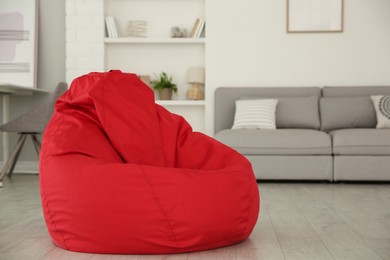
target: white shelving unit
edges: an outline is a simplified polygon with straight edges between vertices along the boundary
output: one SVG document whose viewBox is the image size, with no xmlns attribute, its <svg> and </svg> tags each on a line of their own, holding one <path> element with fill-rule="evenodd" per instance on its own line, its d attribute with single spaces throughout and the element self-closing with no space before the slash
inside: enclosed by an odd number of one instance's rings
<svg viewBox="0 0 390 260">
<path fill-rule="evenodd" d="M 186 100 L 186 92 L 190 86 L 187 82 L 187 71 L 189 67 L 196 66 L 205 67 L 205 54 L 206 38 L 170 38 L 171 28 L 176 26 L 186 29 L 189 35 L 196 19 L 205 16 L 205 0 L 163 0 L 157 1 L 153 0 L 104 0 L 104 16 L 114 16 L 119 36 L 118 38 L 104 38 L 104 56 L 105 70 L 117 69 L 142 75 L 149 75 L 153 79 L 163 71 L 173 77 L 173 81 L 178 87 L 178 94 L 174 96 L 174 100 L 169 101 L 161 100 L 155 101 L 174 113 L 182 115 L 192 126 L 194 130 L 205 132 L 205 119 L 206 101 L 200 101 Z M 147 38 L 131 38 L 127 36 L 126 29 L 128 20 L 142 20 L 147 21 Z"/>
<path fill-rule="evenodd" d="M 206 42 L 204 38 L 136 38 L 124 37 L 121 37 L 117 38 L 105 38 L 104 42 L 107 44 L 205 44 L 205 41 Z"/>
<path fill-rule="evenodd" d="M 206 104 L 204 100 L 199 101 L 189 100 L 156 100 L 156 103 L 161 105 L 164 106 L 197 106 L 201 107 L 206 105 L 204 104 Z"/>
</svg>

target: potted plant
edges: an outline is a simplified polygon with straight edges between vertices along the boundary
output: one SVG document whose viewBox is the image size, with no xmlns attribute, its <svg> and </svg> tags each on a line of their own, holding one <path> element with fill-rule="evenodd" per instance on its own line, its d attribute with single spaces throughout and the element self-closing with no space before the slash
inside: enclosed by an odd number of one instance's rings
<svg viewBox="0 0 390 260">
<path fill-rule="evenodd" d="M 172 98 L 172 93 L 177 93 L 178 90 L 176 85 L 172 81 L 172 76 L 170 77 L 164 72 L 162 72 L 159 77 L 159 78 L 153 81 L 152 85 L 153 89 L 158 91 L 161 100 L 171 100 Z"/>
</svg>

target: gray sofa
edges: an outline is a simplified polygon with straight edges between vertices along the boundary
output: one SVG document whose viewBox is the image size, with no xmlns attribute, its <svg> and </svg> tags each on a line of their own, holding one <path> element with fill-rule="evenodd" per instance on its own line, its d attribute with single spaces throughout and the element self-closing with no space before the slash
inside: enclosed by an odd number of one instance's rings
<svg viewBox="0 0 390 260">
<path fill-rule="evenodd" d="M 390 95 L 390 87 L 268 87 L 223 87 L 217 89 L 215 95 L 215 138 L 240 152 L 250 160 L 254 169 L 257 179 L 282 180 L 317 180 L 340 181 L 345 180 L 390 181 L 390 129 L 376 129 L 376 114 L 370 95 Z M 235 101 L 239 99 L 252 99 L 255 98 L 278 98 L 276 113 L 276 130 L 231 129 L 234 120 L 235 110 Z"/>
</svg>

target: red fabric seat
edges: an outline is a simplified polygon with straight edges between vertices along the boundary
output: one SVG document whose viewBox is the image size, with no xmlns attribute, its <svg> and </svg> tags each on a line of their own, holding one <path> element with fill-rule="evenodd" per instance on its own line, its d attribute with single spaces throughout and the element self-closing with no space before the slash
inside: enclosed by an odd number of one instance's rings
<svg viewBox="0 0 390 260">
<path fill-rule="evenodd" d="M 259 195 L 256 181 L 250 164 L 247 159 L 232 149 L 205 135 L 193 131 L 184 119 L 155 104 L 153 91 L 139 80 L 136 75 L 116 71 L 105 73 L 91 73 L 74 80 L 69 90 L 57 100 L 53 117 L 47 127 L 43 138 L 40 162 L 41 197 L 47 228 L 55 244 L 65 249 L 82 252 L 130 254 L 159 254 L 195 251 L 221 247 L 245 240 L 253 230 L 259 213 Z"/>
</svg>

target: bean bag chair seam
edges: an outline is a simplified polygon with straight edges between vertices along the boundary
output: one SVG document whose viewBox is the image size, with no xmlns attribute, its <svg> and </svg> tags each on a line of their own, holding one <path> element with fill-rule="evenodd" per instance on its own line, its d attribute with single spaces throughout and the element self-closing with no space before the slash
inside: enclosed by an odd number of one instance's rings
<svg viewBox="0 0 390 260">
<path fill-rule="evenodd" d="M 67 250 L 69 250 L 69 248 L 66 242 L 66 240 L 62 231 L 58 229 L 56 224 L 54 220 L 53 219 L 53 214 L 51 210 L 50 209 L 49 203 L 47 200 L 46 190 L 45 185 L 43 178 L 41 178 L 42 188 L 42 203 L 46 205 L 45 209 L 46 208 L 48 212 L 50 221 L 55 229 L 61 236 L 64 245 Z M 62 115 L 61 118 L 60 123 L 56 127 L 52 136 L 58 135 L 57 134 L 57 133 L 62 122 L 64 122 L 64 115 Z"/>
<path fill-rule="evenodd" d="M 112 79 L 112 75 L 116 73 L 116 78 L 123 80 L 127 80 L 129 76 L 117 71 L 110 71 L 110 73 L 103 74 L 101 73 L 92 73 L 82 76 L 82 78 L 90 79 L 91 78 L 101 80 L 102 89 L 107 92 L 107 95 L 110 95 L 110 89 L 106 86 L 109 86 Z M 163 145 L 161 131 L 159 123 L 159 117 L 158 112 L 156 108 L 157 104 L 155 104 L 154 97 L 151 101 L 150 97 L 145 98 L 142 94 L 137 98 L 144 99 L 145 103 L 152 101 L 154 105 L 153 110 L 153 114 L 155 126 L 155 131 L 159 132 L 159 141 L 160 139 L 159 145 L 162 150 Z M 104 129 L 106 127 L 111 127 L 102 122 L 107 122 L 107 110 L 103 109 L 96 113 L 101 117 L 101 121 L 99 122 L 99 126 Z M 88 97 L 94 102 L 94 100 L 98 94 L 95 92 L 100 90 L 95 86 L 94 86 L 90 89 Z M 135 88 L 145 88 L 150 89 L 150 87 L 143 83 L 143 82 L 139 80 L 137 81 L 133 81 L 132 84 Z M 105 136 L 114 147 L 118 144 L 107 135 Z M 164 162 L 161 166 L 166 166 L 166 155 L 163 153 L 159 155 L 164 158 L 163 162 Z M 121 156 L 121 152 L 119 149 L 115 149 L 123 162 L 127 161 Z M 135 74 L 128 74 L 132 76 L 135 76 Z M 96 107 L 95 103 L 94 105 L 95 109 Z"/>
<path fill-rule="evenodd" d="M 49 204 L 46 198 L 47 197 L 46 193 L 45 184 L 43 180 L 41 178 L 42 187 L 42 191 L 43 199 L 42 197 L 43 204 L 47 205 L 44 207 L 47 209 L 49 216 L 50 221 L 53 226 L 58 233 L 60 234 L 63 241 L 63 243 L 65 247 L 65 249 L 69 250 L 69 248 L 66 242 L 64 235 L 61 230 L 58 229 L 56 224 L 55 223 L 53 219 L 52 213 L 50 209 Z"/>
<path fill-rule="evenodd" d="M 248 203 L 248 207 L 247 214 L 248 214 L 246 224 L 247 227 L 246 238 L 247 236 L 248 238 L 252 231 L 251 224 L 249 221 L 251 216 L 250 211 L 251 211 L 251 207 L 250 203 Z M 257 184 L 256 186 L 252 186 L 251 191 L 251 199 L 253 199 L 259 194 L 260 197 L 260 193 L 258 189 L 258 188 Z M 257 218 L 253 221 L 257 222 L 257 219 L 260 213 L 260 206 L 258 211 Z M 251 166 L 245 166 L 250 170 L 252 170 Z M 250 176 L 249 176 L 247 176 L 249 183 L 251 178 Z"/>
<path fill-rule="evenodd" d="M 62 115 L 61 114 L 60 122 L 57 124 L 55 129 L 51 135 L 47 135 L 50 136 L 56 136 L 58 131 L 60 127 L 64 121 L 65 120 L 64 117 L 66 116 Z M 43 157 L 42 155 L 41 158 Z"/>
<path fill-rule="evenodd" d="M 152 193 L 154 198 L 158 205 L 167 223 L 167 225 L 171 233 L 172 240 L 180 247 L 181 247 L 175 236 L 173 229 L 174 228 L 170 225 L 170 221 L 168 219 L 167 215 L 162 206 L 156 195 L 155 191 L 150 183 L 150 182 L 146 174 L 142 165 L 139 166 L 143 174 L 146 181 L 147 182 Z"/>
</svg>

